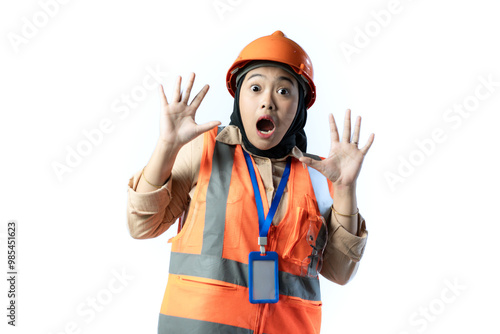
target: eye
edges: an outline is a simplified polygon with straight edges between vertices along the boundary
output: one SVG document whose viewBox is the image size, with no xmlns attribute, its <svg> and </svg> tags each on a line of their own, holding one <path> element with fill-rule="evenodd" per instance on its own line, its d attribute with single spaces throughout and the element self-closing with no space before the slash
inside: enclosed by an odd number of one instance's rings
<svg viewBox="0 0 500 334">
<path fill-rule="evenodd" d="M 281 95 L 285 95 L 289 94 L 289 90 L 285 88 L 280 88 L 279 90 L 278 88 L 278 93 Z"/>
<path fill-rule="evenodd" d="M 260 91 L 260 87 L 257 85 L 252 85 L 251 88 L 252 91 L 256 92 Z"/>
</svg>

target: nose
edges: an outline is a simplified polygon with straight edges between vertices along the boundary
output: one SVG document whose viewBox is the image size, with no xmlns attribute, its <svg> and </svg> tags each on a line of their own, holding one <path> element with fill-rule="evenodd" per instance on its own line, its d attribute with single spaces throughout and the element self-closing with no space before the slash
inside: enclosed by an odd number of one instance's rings
<svg viewBox="0 0 500 334">
<path fill-rule="evenodd" d="M 265 110 L 269 110 L 271 111 L 276 109 L 271 91 L 269 91 L 262 94 L 261 109 Z"/>
</svg>

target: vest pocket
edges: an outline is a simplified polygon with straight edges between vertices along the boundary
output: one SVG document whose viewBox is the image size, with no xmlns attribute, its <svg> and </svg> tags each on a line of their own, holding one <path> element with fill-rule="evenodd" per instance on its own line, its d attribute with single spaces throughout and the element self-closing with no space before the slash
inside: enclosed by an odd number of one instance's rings
<svg viewBox="0 0 500 334">
<path fill-rule="evenodd" d="M 292 226 L 288 226 L 288 237 L 284 247 L 283 256 L 284 260 L 292 263 L 300 267 L 300 276 L 317 277 L 318 273 L 321 269 L 323 257 L 323 252 L 326 245 L 327 237 L 327 227 L 324 218 L 318 214 L 314 214 L 303 208 L 298 207 L 296 213 L 296 219 Z"/>
<path fill-rule="evenodd" d="M 320 301 L 311 301 L 302 299 L 297 297 L 287 296 L 284 300 L 284 301 L 292 306 L 303 307 L 311 308 L 313 309 L 317 309 L 322 307 L 322 302 Z"/>
<path fill-rule="evenodd" d="M 213 290 L 214 289 L 218 290 L 220 289 L 233 291 L 236 290 L 236 287 L 225 283 L 220 281 L 216 281 L 212 280 L 193 277 L 179 276 L 177 277 L 179 284 L 187 285 L 191 286 L 195 288 L 205 289 L 209 289 Z"/>
</svg>

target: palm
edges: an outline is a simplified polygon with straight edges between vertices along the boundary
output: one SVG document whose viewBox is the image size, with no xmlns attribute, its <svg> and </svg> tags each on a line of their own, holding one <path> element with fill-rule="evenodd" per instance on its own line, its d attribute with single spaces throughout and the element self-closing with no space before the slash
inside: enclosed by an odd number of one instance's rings
<svg viewBox="0 0 500 334">
<path fill-rule="evenodd" d="M 162 135 L 162 139 L 167 141 L 170 138 L 182 144 L 187 143 L 195 137 L 197 123 L 195 122 L 194 111 L 190 110 L 187 108 L 179 110 L 175 107 L 163 108 L 161 115 L 160 128 L 160 132 Z"/>
<path fill-rule="evenodd" d="M 332 144 L 328 158 L 325 159 L 324 174 L 333 182 L 340 182 L 341 184 L 348 185 L 354 183 L 359 173 L 364 156 L 356 146 L 352 144 L 336 142 Z"/>
<path fill-rule="evenodd" d="M 359 139 L 361 120 L 358 116 L 351 142 L 351 129 L 350 110 L 347 110 L 344 123 L 344 128 L 342 141 L 339 141 L 339 136 L 333 115 L 329 115 L 331 146 L 329 154 L 327 158 L 321 161 L 316 161 L 309 158 L 301 158 L 300 160 L 321 172 L 326 177 L 332 182 L 334 186 L 350 186 L 354 185 L 360 172 L 363 160 L 371 145 L 374 139 L 374 134 L 371 134 L 366 145 L 360 150 L 357 145 Z"/>
</svg>

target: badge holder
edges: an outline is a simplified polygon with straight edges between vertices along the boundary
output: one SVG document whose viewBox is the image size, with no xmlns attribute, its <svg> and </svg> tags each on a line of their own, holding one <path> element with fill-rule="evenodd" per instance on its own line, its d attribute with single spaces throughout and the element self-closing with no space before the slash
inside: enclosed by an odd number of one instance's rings
<svg viewBox="0 0 500 334">
<path fill-rule="evenodd" d="M 279 300 L 278 265 L 278 254 L 275 252 L 267 252 L 263 254 L 260 252 L 249 252 L 249 301 L 254 304 L 265 303 L 277 303 Z"/>
</svg>

